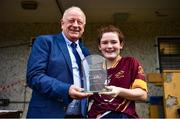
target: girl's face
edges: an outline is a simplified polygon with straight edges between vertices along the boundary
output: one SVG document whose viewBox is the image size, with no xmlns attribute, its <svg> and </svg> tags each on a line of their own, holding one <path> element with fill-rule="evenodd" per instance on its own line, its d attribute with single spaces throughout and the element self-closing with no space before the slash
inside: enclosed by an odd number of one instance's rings
<svg viewBox="0 0 180 119">
<path fill-rule="evenodd" d="M 109 60 L 114 60 L 120 55 L 120 51 L 123 47 L 123 46 L 122 42 L 120 45 L 120 40 L 117 33 L 115 32 L 107 32 L 103 34 L 101 39 L 100 42 L 99 49 L 105 58 Z"/>
</svg>

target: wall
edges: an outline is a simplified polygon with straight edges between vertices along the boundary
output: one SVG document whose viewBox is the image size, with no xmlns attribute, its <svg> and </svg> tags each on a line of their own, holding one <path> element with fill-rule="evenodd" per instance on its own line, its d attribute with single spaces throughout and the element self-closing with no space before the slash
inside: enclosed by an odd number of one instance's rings
<svg viewBox="0 0 180 119">
<path fill-rule="evenodd" d="M 35 36 L 42 34 L 53 34 L 59 32 L 59 27 L 58 23 L 52 23 L 54 24 L 48 23 L 44 24 L 38 23 L 31 24 L 21 23 L 23 24 L 17 23 L 1 23 L 0 26 L 0 69 L 0 98 L 8 98 L 15 103 L 10 103 L 10 105 L 5 107 L 0 106 L 0 109 L 10 109 L 27 110 L 28 103 L 23 104 L 22 101 L 28 101 L 30 97 L 31 91 L 30 89 L 26 87 L 25 82 L 26 64 L 30 49 L 30 39 Z M 154 47 L 157 36 L 171 36 L 175 35 L 176 36 L 180 35 L 180 23 L 176 22 L 151 23 L 146 22 L 147 23 L 119 23 L 117 24 L 121 29 L 124 33 L 126 37 L 124 50 L 122 51 L 123 55 L 129 55 L 134 56 L 139 59 L 143 66 L 146 73 L 151 72 L 157 72 L 156 67 L 157 69 L 157 55 L 156 48 Z M 96 32 L 98 27 L 102 25 L 97 23 L 90 23 L 92 24 L 87 24 L 85 33 L 83 37 L 85 45 L 89 47 L 92 53 L 98 53 L 97 47 Z M 137 111 L 140 116 L 144 118 L 149 116 L 148 108 L 148 104 L 144 103 L 137 103 Z M 149 90 L 153 92 L 152 86 L 149 86 Z M 27 114 L 24 110 L 23 117 Z M 156 94 L 161 93 L 161 89 L 160 92 L 155 92 Z"/>
<path fill-rule="evenodd" d="M 27 110 L 28 103 L 22 103 L 24 102 L 28 102 L 31 95 L 31 90 L 27 87 L 25 82 L 26 66 L 27 60 L 31 46 L 30 48 L 30 42 L 31 38 L 41 34 L 56 33 L 59 31 L 58 28 L 58 24 L 54 23 L 55 24 L 48 24 L 50 23 L 44 24 L 29 24 L 9 23 L 2 23 L 4 24 L 0 24 L 0 54 L 0 99 L 3 98 L 9 98 L 12 103 L 11 102 L 9 106 L 4 107 L 0 106 L 0 109 L 8 109 L 12 110 L 13 109 L 22 110 Z M 21 116 L 25 117 L 26 113 L 26 111 L 24 111 L 23 115 Z"/>
</svg>

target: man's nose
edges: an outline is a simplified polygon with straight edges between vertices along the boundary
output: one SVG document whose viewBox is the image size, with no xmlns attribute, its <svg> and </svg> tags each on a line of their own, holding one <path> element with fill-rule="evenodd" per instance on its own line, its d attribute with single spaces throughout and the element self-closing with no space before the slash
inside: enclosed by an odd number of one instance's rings
<svg viewBox="0 0 180 119">
<path fill-rule="evenodd" d="M 73 26 L 78 26 L 78 21 L 76 20 L 73 22 Z"/>
</svg>

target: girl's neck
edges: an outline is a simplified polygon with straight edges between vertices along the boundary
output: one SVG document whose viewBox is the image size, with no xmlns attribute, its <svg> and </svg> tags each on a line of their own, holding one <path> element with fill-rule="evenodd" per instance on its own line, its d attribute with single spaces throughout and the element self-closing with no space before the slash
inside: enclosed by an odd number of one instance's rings
<svg viewBox="0 0 180 119">
<path fill-rule="evenodd" d="M 107 60 L 107 69 L 111 68 L 116 66 L 118 62 L 121 58 L 121 56 L 119 54 L 115 59 L 111 60 Z"/>
</svg>

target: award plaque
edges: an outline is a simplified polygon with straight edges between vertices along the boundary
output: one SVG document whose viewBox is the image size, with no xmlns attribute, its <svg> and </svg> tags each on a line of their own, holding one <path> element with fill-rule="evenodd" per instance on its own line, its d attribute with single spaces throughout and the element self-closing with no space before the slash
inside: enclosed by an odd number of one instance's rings
<svg viewBox="0 0 180 119">
<path fill-rule="evenodd" d="M 105 89 L 105 85 L 106 86 L 108 82 L 107 73 L 107 69 L 106 62 L 105 58 L 99 55 L 90 55 L 86 57 L 82 60 L 82 66 L 83 80 L 84 92 L 88 92 L 97 93 L 104 91 L 108 91 Z"/>
</svg>

